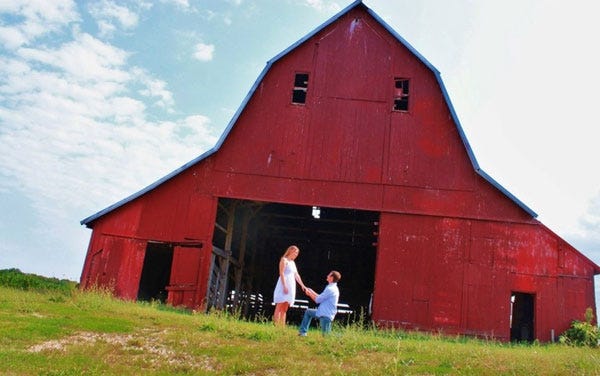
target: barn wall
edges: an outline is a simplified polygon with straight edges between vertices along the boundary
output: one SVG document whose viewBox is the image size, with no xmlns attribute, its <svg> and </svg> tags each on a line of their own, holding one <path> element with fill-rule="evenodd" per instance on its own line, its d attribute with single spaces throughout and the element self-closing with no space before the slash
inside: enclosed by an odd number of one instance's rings
<svg viewBox="0 0 600 376">
<path fill-rule="evenodd" d="M 160 186 L 143 197 L 119 209 L 116 215 L 106 216 L 95 224 L 82 275 L 82 287 L 87 288 L 97 285 L 114 289 L 117 295 L 129 299 L 135 299 L 137 295 L 144 258 L 148 241 L 156 241 L 168 243 L 201 243 L 203 248 L 175 246 L 174 251 L 170 285 L 168 289 L 170 293 L 170 302 L 177 305 L 182 304 L 192 307 L 201 304 L 205 296 L 212 249 L 212 232 L 217 201 L 213 196 L 202 193 L 194 188 L 198 183 L 195 175 L 191 172 L 182 175 Z"/>
<path fill-rule="evenodd" d="M 524 221 L 531 221 L 531 217 L 500 192 L 475 173 L 434 74 L 376 22 L 357 10 L 342 18 L 341 22 L 327 28 L 273 65 L 214 158 L 214 190 L 250 198 L 338 206 L 349 206 L 369 210 L 387 210 L 404 212 Z M 411 107 L 409 113 L 393 111 L 394 77 L 408 77 L 411 81 Z M 306 105 L 291 104 L 291 97 L 295 72 L 310 73 Z M 255 184 L 257 176 L 261 178 L 262 184 Z"/>
<path fill-rule="evenodd" d="M 197 183 L 191 177 L 191 173 L 181 175 L 181 178 L 172 180 L 149 193 L 146 199 L 137 235 L 144 238 L 150 238 L 158 240 L 184 241 L 188 239 L 206 239 L 206 234 L 212 233 L 211 221 L 214 216 L 215 201 L 212 196 L 199 193 L 193 190 Z"/>
<path fill-rule="evenodd" d="M 107 288 L 124 299 L 136 299 L 139 281 L 141 274 L 146 242 L 127 237 L 115 236 L 95 232 L 86 259 L 81 281 L 82 288 Z"/>
<path fill-rule="evenodd" d="M 122 279 L 119 272 L 122 263 L 129 263 L 129 254 L 133 255 L 133 259 L 137 259 L 135 252 L 136 246 L 132 244 L 131 246 L 115 245 L 116 239 L 135 239 L 143 204 L 142 200 L 136 200 L 115 210 L 112 215 L 103 217 L 97 220 L 94 225 L 80 281 L 83 288 L 89 288 L 96 286 L 113 288 L 116 283 Z M 129 274 L 136 273 L 138 266 L 129 265 L 134 269 L 128 271 Z M 141 262 L 138 269 L 141 270 Z"/>
<path fill-rule="evenodd" d="M 567 329 L 573 319 L 582 319 L 587 306 L 595 309 L 593 298 L 593 265 L 580 258 L 570 258 L 575 252 L 558 245 L 562 241 L 539 225 L 501 223 L 488 221 L 382 213 L 380 221 L 380 236 L 375 279 L 374 308 L 373 318 L 380 323 L 415 329 L 436 330 L 485 336 L 508 340 L 510 335 L 511 292 L 535 294 L 535 335 L 542 341 L 550 341 L 552 329 L 556 335 Z M 569 262 L 559 261 L 561 253 L 563 258 L 569 258 Z M 586 299 L 574 298 L 585 292 Z"/>
</svg>

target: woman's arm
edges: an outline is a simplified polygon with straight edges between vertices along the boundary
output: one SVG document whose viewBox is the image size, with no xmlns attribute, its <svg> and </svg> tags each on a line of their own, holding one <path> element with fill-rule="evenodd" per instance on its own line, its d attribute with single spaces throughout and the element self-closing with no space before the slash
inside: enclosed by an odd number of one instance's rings
<svg viewBox="0 0 600 376">
<path fill-rule="evenodd" d="M 301 277 L 297 271 L 295 274 L 295 279 L 297 282 L 301 287 L 304 292 L 306 288 L 306 287 L 303 282 L 301 278 Z"/>
<path fill-rule="evenodd" d="M 284 294 L 288 294 L 288 288 L 286 284 L 286 279 L 285 281 L 284 273 L 286 262 L 285 258 L 282 257 L 280 260 L 279 267 L 279 277 L 281 280 Z"/>
</svg>

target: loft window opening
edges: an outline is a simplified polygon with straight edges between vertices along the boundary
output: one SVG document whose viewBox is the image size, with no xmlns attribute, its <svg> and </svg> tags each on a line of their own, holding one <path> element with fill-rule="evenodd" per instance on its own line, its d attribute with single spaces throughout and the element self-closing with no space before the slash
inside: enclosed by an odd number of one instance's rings
<svg viewBox="0 0 600 376">
<path fill-rule="evenodd" d="M 308 73 L 295 73 L 294 86 L 292 97 L 292 103 L 297 104 L 304 104 L 306 101 L 306 97 L 308 85 L 309 75 Z"/>
<path fill-rule="evenodd" d="M 394 105 L 393 110 L 396 111 L 404 111 L 404 112 L 408 111 L 409 101 L 409 79 L 403 78 L 395 78 Z"/>
<path fill-rule="evenodd" d="M 320 207 L 314 206 L 312 208 L 312 215 L 314 219 L 320 219 Z"/>
</svg>

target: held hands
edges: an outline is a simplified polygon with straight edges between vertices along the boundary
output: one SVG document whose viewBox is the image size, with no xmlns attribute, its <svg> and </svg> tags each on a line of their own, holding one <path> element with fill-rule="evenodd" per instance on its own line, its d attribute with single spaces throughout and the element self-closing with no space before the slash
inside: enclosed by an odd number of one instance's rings
<svg viewBox="0 0 600 376">
<path fill-rule="evenodd" d="M 312 299 L 314 300 L 317 295 L 315 291 L 309 287 L 303 286 L 303 292 Z"/>
</svg>

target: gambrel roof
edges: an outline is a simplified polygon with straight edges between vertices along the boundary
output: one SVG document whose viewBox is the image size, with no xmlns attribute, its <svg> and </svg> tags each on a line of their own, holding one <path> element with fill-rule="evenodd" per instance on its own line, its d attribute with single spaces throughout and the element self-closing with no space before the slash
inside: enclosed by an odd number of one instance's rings
<svg viewBox="0 0 600 376">
<path fill-rule="evenodd" d="M 405 47 L 410 51 L 429 69 L 433 72 L 441 89 L 450 113 L 475 172 L 501 192 L 532 217 L 537 217 L 537 214 L 507 190 L 489 175 L 481 169 L 475 157 L 460 123 L 441 78 L 439 71 L 373 11 L 360 0 L 357 0 L 315 29 L 267 62 L 265 67 L 256 80 L 216 144 L 209 150 L 143 189 L 116 203 L 82 220 L 81 224 L 89 226 L 93 221 L 137 198 L 150 191 L 217 152 L 237 122 L 244 109 L 266 75 L 274 64 L 309 39 L 356 7 L 362 7 L 378 22 Z"/>
</svg>

